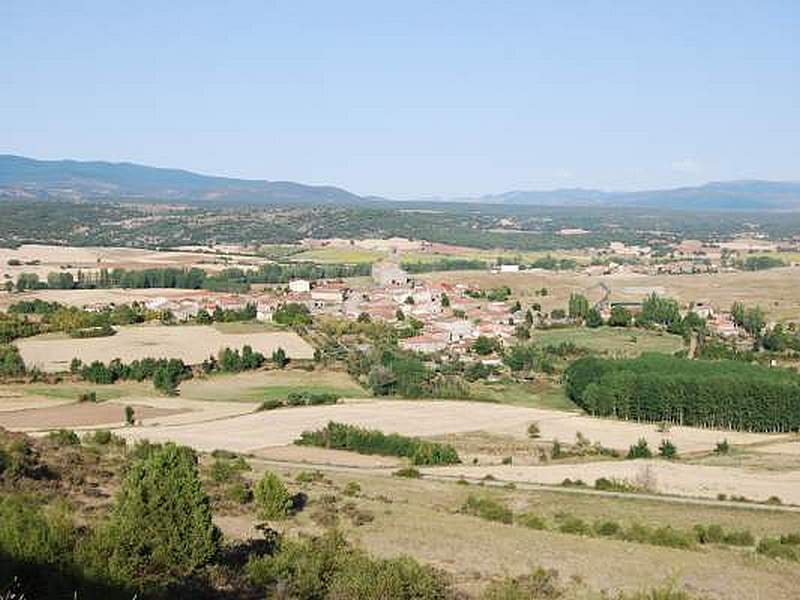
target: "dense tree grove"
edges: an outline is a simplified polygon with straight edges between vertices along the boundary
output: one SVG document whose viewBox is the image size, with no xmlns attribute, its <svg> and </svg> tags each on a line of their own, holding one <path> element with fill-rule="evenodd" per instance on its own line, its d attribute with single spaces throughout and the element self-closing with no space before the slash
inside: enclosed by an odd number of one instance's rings
<svg viewBox="0 0 800 600">
<path fill-rule="evenodd" d="M 642 304 L 642 309 L 640 314 L 637 318 L 637 324 L 645 325 L 650 324 L 662 325 L 668 328 L 674 324 L 681 322 L 680 309 L 679 305 L 675 299 L 660 296 L 655 293 L 651 293 Z"/>
<path fill-rule="evenodd" d="M 79 374 L 82 379 L 96 384 L 112 384 L 119 380 L 129 380 L 142 381 L 146 379 L 152 379 L 154 386 L 165 394 L 172 395 L 177 394 L 177 386 L 181 381 L 191 378 L 192 374 L 190 367 L 186 365 L 179 359 L 165 359 L 146 358 L 126 364 L 119 359 L 115 359 L 106 365 L 98 360 L 84 366 L 78 358 L 71 361 L 70 370 L 75 373 Z"/>
<path fill-rule="evenodd" d="M 771 369 L 738 361 L 694 361 L 658 354 L 644 354 L 640 358 L 620 360 L 585 357 L 574 362 L 565 372 L 564 379 L 568 396 L 590 414 L 630 420 L 672 423 L 735 430 L 775 432 L 795 431 L 800 428 L 800 376 L 788 370 Z"/>
<path fill-rule="evenodd" d="M 786 263 L 782 259 L 767 255 L 756 255 L 754 256 L 748 256 L 742 261 L 738 261 L 737 266 L 747 271 L 756 271 L 786 266 Z"/>
<path fill-rule="evenodd" d="M 299 445 L 314 446 L 355 451 L 359 453 L 406 457 L 416 465 L 438 465 L 455 464 L 460 462 L 458 454 L 452 446 L 397 434 L 384 434 L 383 432 L 331 421 L 323 428 L 316 431 L 305 431 L 295 443 Z"/>
</svg>

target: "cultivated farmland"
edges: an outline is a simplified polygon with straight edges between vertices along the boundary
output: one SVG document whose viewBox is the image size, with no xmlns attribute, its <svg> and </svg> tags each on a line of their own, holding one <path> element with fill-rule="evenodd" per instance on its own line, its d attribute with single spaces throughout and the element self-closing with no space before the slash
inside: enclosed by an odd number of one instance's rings
<svg viewBox="0 0 800 600">
<path fill-rule="evenodd" d="M 291 359 L 313 359 L 313 348 L 293 332 L 225 334 L 210 326 L 139 326 L 119 328 L 117 334 L 111 337 L 80 339 L 62 339 L 43 336 L 20 340 L 18 346 L 26 364 L 32 367 L 36 366 L 46 372 L 58 372 L 68 370 L 71 359 L 76 357 L 87 363 L 94 361 L 108 362 L 116 357 L 126 362 L 148 357 L 159 358 L 178 358 L 189 364 L 197 364 L 225 347 L 238 348 L 249 345 L 255 350 L 268 356 L 278 348 L 283 348 Z"/>
</svg>

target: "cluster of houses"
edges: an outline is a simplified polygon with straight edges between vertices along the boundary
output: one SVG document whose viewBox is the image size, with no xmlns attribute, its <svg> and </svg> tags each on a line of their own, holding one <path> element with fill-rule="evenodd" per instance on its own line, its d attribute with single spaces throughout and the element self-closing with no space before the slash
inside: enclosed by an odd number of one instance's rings
<svg viewBox="0 0 800 600">
<path fill-rule="evenodd" d="M 248 305 L 255 305 L 257 320 L 271 321 L 276 310 L 283 304 L 296 303 L 306 306 L 312 314 L 357 319 L 367 315 L 371 318 L 398 323 L 407 319 L 423 324 L 417 335 L 401 340 L 402 347 L 412 351 L 433 352 L 444 350 L 466 351 L 474 339 L 482 335 L 507 339 L 513 335 L 515 320 L 524 318 L 523 314 L 512 315 L 509 302 L 494 302 L 481 298 L 470 298 L 468 286 L 443 283 L 431 285 L 412 280 L 398 265 L 389 262 L 376 264 L 373 268 L 373 285 L 354 290 L 342 281 L 325 281 L 313 282 L 299 278 L 290 282 L 285 290 L 269 294 L 209 294 L 202 296 L 179 298 L 153 297 L 144 303 L 149 310 L 169 311 L 176 321 L 187 321 L 196 317 L 202 309 L 212 314 L 218 309 L 228 311 L 244 310 Z"/>
</svg>

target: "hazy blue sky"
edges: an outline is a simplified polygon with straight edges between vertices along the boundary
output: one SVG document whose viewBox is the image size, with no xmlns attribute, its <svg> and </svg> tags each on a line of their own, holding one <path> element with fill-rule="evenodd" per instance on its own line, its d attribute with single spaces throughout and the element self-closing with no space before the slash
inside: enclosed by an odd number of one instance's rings
<svg viewBox="0 0 800 600">
<path fill-rule="evenodd" d="M 235 176 L 335 184 L 359 192 L 401 197 L 484 193 L 514 189 L 562 187 L 643 188 L 738 178 L 800 179 L 800 1 L 756 1 L 506 2 L 322 1 L 180 1 L 156 2 L 0 0 L 0 152 L 51 158 L 126 160 Z"/>
</svg>

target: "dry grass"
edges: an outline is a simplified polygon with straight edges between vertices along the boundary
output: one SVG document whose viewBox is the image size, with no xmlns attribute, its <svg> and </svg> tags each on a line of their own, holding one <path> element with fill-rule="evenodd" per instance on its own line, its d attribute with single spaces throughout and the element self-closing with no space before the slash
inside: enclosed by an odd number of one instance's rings
<svg viewBox="0 0 800 600">
<path fill-rule="evenodd" d="M 662 288 L 665 292 L 687 306 L 690 302 L 707 301 L 726 311 L 736 299 L 750 305 L 760 305 L 771 319 L 795 319 L 800 313 L 800 272 L 795 266 L 756 272 L 744 272 L 675 276 L 663 275 L 653 276 L 639 275 L 591 276 L 572 272 L 559 273 L 544 271 L 532 271 L 515 274 L 496 274 L 470 271 L 428 274 L 422 277 L 430 281 L 472 284 L 486 288 L 507 285 L 527 303 L 540 302 L 545 312 L 557 308 L 566 308 L 570 293 L 575 292 L 583 293 L 593 301 L 601 300 L 604 292 L 598 286 L 602 282 L 610 287 L 613 300 L 641 300 L 646 293 L 623 294 L 624 288 Z M 536 296 L 534 292 L 544 287 L 548 289 L 548 296 Z"/>
<path fill-rule="evenodd" d="M 670 525 L 688 530 L 696 523 L 718 523 L 730 529 L 748 528 L 758 536 L 796 530 L 800 525 L 800 514 L 718 506 L 686 505 L 639 498 L 608 498 L 551 491 L 502 490 L 424 480 L 410 480 L 366 473 L 359 469 L 322 469 L 324 480 L 302 485 L 311 500 L 311 506 L 286 524 L 291 532 L 320 530 L 311 517 L 315 501 L 324 495 L 340 494 L 349 481 L 359 482 L 362 492 L 353 500 L 358 509 L 374 514 L 374 522 L 358 527 L 341 518 L 339 524 L 349 537 L 374 554 L 389 557 L 407 554 L 452 573 L 459 589 L 478 593 L 491 578 L 528 573 L 533 565 L 557 569 L 565 580 L 574 577 L 594 589 L 634 591 L 672 579 L 704 596 L 721 599 L 790 598 L 800 582 L 800 573 L 791 566 L 718 547 L 705 547 L 701 550 L 678 550 L 605 539 L 588 538 L 491 522 L 457 513 L 469 494 L 495 497 L 516 512 L 532 511 L 552 520 L 558 512 L 573 514 L 591 523 L 603 519 L 614 519 L 625 525 L 637 522 L 653 526 Z M 250 516 L 219 522 L 228 535 L 244 534 L 252 528 Z M 278 470 L 291 481 L 302 467 Z M 266 467 L 275 470 L 275 465 L 264 465 L 255 459 L 253 478 Z"/>
</svg>

